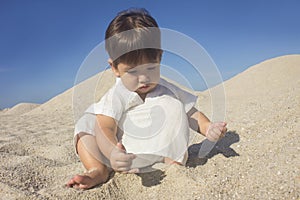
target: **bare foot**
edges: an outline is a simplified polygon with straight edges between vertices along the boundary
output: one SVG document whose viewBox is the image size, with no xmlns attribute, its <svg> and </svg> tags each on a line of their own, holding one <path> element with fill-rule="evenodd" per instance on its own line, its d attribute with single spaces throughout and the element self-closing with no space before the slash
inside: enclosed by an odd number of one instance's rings
<svg viewBox="0 0 300 200">
<path fill-rule="evenodd" d="M 102 169 L 94 168 L 81 175 L 76 175 L 71 179 L 70 179 L 66 185 L 68 187 L 72 187 L 76 189 L 89 189 L 95 186 L 105 182 L 108 180 L 109 176 L 109 170 L 106 168 Z"/>
<path fill-rule="evenodd" d="M 170 165 L 174 164 L 181 165 L 182 165 L 182 163 L 172 160 L 171 158 L 165 157 L 164 159 L 164 163 Z"/>
</svg>

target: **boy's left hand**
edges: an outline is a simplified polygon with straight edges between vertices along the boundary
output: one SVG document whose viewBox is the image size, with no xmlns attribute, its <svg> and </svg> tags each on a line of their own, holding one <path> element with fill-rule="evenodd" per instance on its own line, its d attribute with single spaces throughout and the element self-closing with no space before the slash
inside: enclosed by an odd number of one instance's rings
<svg viewBox="0 0 300 200">
<path fill-rule="evenodd" d="M 207 128 L 206 135 L 207 139 L 213 142 L 215 142 L 217 141 L 223 137 L 224 137 L 227 131 L 226 125 L 228 124 L 225 122 L 216 122 L 214 123 L 210 123 L 209 127 Z"/>
</svg>

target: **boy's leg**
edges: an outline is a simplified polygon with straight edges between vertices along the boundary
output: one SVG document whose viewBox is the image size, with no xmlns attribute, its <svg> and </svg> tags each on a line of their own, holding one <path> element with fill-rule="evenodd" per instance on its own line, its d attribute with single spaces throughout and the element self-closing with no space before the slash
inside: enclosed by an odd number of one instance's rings
<svg viewBox="0 0 300 200">
<path fill-rule="evenodd" d="M 164 163 L 168 165 L 176 164 L 179 165 L 184 165 L 181 163 L 173 160 L 173 159 L 166 157 L 164 157 Z"/>
<path fill-rule="evenodd" d="M 85 189 L 91 188 L 99 184 L 103 183 L 107 181 L 109 177 L 109 170 L 106 165 L 101 162 L 101 153 L 99 150 L 94 136 L 87 134 L 82 134 L 82 133 L 78 136 L 79 138 L 77 142 L 77 151 L 81 161 L 86 169 L 87 169 L 87 172 L 81 175 L 76 175 L 71 179 L 68 181 L 67 186 L 76 188 Z M 85 148 L 88 144 L 89 149 Z"/>
<path fill-rule="evenodd" d="M 182 162 L 178 162 L 168 157 L 164 157 L 164 163 L 170 165 L 175 164 L 185 166 L 188 158 L 188 152 L 186 151 L 184 155 L 184 158 Z"/>
</svg>

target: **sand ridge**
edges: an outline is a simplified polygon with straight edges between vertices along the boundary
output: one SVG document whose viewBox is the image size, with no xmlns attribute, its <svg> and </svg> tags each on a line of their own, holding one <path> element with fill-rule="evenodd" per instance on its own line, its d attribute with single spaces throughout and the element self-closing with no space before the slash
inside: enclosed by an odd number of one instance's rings
<svg viewBox="0 0 300 200">
<path fill-rule="evenodd" d="M 4 110 L 0 112 L 0 114 L 11 115 L 21 115 L 29 112 L 33 110 L 39 106 L 40 106 L 40 104 L 28 103 L 20 103 L 16 105 L 11 108 L 4 109 Z"/>
<path fill-rule="evenodd" d="M 224 83 L 226 99 L 226 118 L 229 130 L 227 134 L 205 158 L 198 158 L 197 154 L 202 144 L 203 137 L 192 133 L 192 142 L 188 152 L 190 156 L 187 167 L 179 166 L 164 167 L 154 172 L 137 175 L 116 173 L 107 183 L 87 191 L 81 191 L 65 188 L 66 181 L 74 175 L 83 171 L 83 167 L 74 153 L 72 142 L 74 121 L 72 107 L 73 88 L 72 88 L 25 114 L 5 115 L 0 114 L 0 191 L 2 199 L 170 199 L 300 199 L 300 150 L 299 146 L 300 114 L 300 83 L 299 79 L 300 55 L 287 55 L 268 60 L 251 67 Z M 199 106 L 209 117 L 211 109 L 209 91 L 198 93 L 202 96 Z M 100 97 L 113 81 L 112 75 L 104 82 L 108 85 L 101 91 L 92 97 L 92 102 Z M 89 84 L 93 85 L 96 81 L 92 78 L 80 84 L 83 89 Z M 82 112 L 84 108 L 80 108 L 78 112 Z M 82 98 L 79 94 L 76 98 Z"/>
</svg>

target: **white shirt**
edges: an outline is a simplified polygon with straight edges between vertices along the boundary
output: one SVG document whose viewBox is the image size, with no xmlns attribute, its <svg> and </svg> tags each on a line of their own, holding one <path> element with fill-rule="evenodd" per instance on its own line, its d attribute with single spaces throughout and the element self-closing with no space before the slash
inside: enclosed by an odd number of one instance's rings
<svg viewBox="0 0 300 200">
<path fill-rule="evenodd" d="M 132 108 L 139 105 L 143 104 L 144 102 L 136 92 L 129 91 L 123 84 L 120 78 L 117 78 L 114 86 L 103 96 L 99 102 L 91 105 L 86 111 L 86 113 L 100 114 L 111 117 L 118 121 L 121 119 L 123 113 Z M 154 90 L 148 93 L 145 99 L 145 102 L 149 98 L 166 95 L 173 97 L 177 99 L 184 104 L 184 108 L 186 113 L 193 107 L 197 100 L 197 96 L 194 95 L 186 91 L 181 89 L 173 84 L 163 79 L 160 79 L 159 83 L 154 89 Z"/>
<path fill-rule="evenodd" d="M 172 84 L 161 78 L 158 85 L 150 92 L 146 96 L 144 102 L 137 93 L 130 91 L 125 87 L 120 79 L 117 79 L 115 85 L 103 96 L 99 102 L 92 105 L 87 109 L 86 113 L 106 115 L 117 120 L 118 126 L 118 134 L 122 135 L 122 142 L 128 153 L 133 153 L 138 156 L 133 160 L 132 168 L 138 168 L 148 166 L 160 160 L 165 157 L 171 158 L 171 159 L 184 164 L 187 158 L 187 151 L 189 139 L 189 126 L 186 113 L 193 107 L 198 97 Z"/>
</svg>

